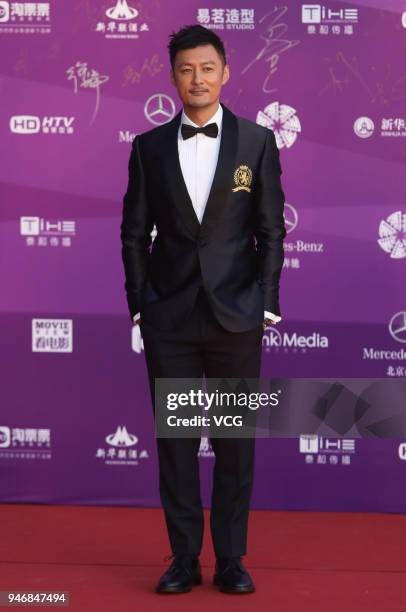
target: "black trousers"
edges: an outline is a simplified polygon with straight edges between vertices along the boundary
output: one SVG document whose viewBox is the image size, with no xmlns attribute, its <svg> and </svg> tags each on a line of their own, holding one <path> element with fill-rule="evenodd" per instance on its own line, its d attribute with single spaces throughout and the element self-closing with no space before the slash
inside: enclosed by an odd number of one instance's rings
<svg viewBox="0 0 406 612">
<path fill-rule="evenodd" d="M 261 325 L 249 331 L 234 333 L 223 328 L 214 317 L 204 290 L 201 286 L 190 318 L 175 330 L 161 331 L 142 320 L 141 327 L 153 406 L 155 401 L 154 388 L 155 378 L 194 378 L 239 377 L 259 378 L 263 330 Z M 249 506 L 253 481 L 255 438 L 221 438 L 212 437 L 211 442 L 215 455 L 211 504 L 210 525 L 214 549 L 217 557 L 241 556 L 246 554 Z M 170 542 L 173 554 L 199 554 L 202 546 L 204 523 L 200 489 L 198 454 L 200 443 L 199 438 L 157 438 L 157 445 L 159 465 L 159 491 Z"/>
</svg>

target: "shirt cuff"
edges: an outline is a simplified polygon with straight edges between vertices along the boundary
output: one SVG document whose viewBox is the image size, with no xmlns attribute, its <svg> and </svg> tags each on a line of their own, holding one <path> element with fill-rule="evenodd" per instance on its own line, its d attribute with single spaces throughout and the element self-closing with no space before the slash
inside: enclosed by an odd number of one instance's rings
<svg viewBox="0 0 406 612">
<path fill-rule="evenodd" d="M 276 323 L 277 323 L 282 320 L 281 316 L 276 315 L 271 312 L 268 311 L 264 311 L 264 318 L 267 318 Z"/>
<path fill-rule="evenodd" d="M 136 322 L 140 317 L 140 312 L 136 313 L 133 317 L 133 322 Z"/>
</svg>

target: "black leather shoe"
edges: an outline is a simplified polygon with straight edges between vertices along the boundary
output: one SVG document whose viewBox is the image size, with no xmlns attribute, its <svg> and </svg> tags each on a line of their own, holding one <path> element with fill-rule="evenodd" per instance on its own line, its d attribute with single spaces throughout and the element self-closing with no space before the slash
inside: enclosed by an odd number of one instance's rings
<svg viewBox="0 0 406 612">
<path fill-rule="evenodd" d="M 215 572 L 213 579 L 213 583 L 217 585 L 220 591 L 226 593 L 251 593 L 255 591 L 255 587 L 251 577 L 245 568 L 241 560 L 241 557 L 229 557 L 231 558 L 217 559 L 216 563 Z"/>
<path fill-rule="evenodd" d="M 197 556 L 191 555 L 172 555 L 166 559 L 174 557 L 174 559 L 170 566 L 161 577 L 155 589 L 157 593 L 183 593 L 191 591 L 192 586 L 198 585 L 202 583 L 201 569 L 200 562 Z"/>
</svg>

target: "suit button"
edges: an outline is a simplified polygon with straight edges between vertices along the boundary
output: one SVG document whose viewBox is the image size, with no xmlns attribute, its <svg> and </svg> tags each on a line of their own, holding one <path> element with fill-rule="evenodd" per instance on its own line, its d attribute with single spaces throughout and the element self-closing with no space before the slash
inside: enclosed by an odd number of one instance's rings
<svg viewBox="0 0 406 612">
<path fill-rule="evenodd" d="M 207 244 L 206 240 L 202 239 L 199 239 L 199 246 L 203 247 L 204 246 Z"/>
</svg>

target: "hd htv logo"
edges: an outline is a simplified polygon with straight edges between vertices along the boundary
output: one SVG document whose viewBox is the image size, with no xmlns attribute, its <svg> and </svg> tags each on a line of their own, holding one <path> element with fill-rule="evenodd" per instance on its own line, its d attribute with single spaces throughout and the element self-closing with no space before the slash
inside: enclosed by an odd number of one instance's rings
<svg viewBox="0 0 406 612">
<path fill-rule="evenodd" d="M 24 115 L 10 117 L 10 129 L 12 133 L 23 135 L 28 135 L 41 133 L 46 134 L 73 134 L 74 129 L 73 127 L 74 117 L 58 116 L 46 116 L 42 118 L 37 116 Z"/>
</svg>

